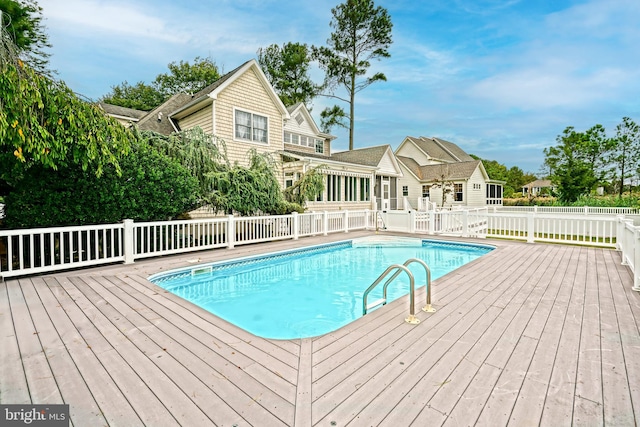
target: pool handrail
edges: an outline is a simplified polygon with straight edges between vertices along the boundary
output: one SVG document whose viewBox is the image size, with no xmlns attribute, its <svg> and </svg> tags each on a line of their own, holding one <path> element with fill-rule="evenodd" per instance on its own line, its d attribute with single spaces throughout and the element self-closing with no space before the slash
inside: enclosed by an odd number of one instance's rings
<svg viewBox="0 0 640 427">
<path fill-rule="evenodd" d="M 398 264 L 391 264 L 367 289 L 363 295 L 363 316 L 367 314 L 368 309 L 381 305 L 386 305 L 387 299 L 387 288 L 390 282 L 403 271 L 409 276 L 410 284 L 410 299 L 409 316 L 404 320 L 408 323 L 416 325 L 421 321 L 415 317 L 415 281 L 412 273 L 406 266 Z M 383 285 L 383 298 L 375 301 L 371 304 L 367 306 L 367 298 L 369 293 L 393 270 L 397 270 L 395 274 Z"/>
</svg>

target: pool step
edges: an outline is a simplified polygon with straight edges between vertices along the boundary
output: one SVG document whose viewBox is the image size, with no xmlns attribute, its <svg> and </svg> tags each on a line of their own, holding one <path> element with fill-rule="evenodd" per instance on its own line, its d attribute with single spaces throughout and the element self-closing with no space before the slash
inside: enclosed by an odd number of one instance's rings
<svg viewBox="0 0 640 427">
<path fill-rule="evenodd" d="M 387 301 L 385 298 L 380 298 L 382 299 L 376 300 L 366 306 L 366 310 L 369 311 L 369 310 L 379 306 L 382 305 L 386 305 Z"/>
</svg>

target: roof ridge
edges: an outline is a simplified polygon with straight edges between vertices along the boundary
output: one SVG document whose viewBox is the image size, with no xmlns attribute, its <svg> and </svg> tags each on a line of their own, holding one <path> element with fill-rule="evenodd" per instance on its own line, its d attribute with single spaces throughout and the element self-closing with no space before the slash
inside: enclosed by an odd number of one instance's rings
<svg viewBox="0 0 640 427">
<path fill-rule="evenodd" d="M 450 155 L 456 160 L 459 162 L 463 161 L 450 150 L 446 147 L 445 148 L 444 144 L 436 137 L 431 138 L 445 151 Z"/>
</svg>

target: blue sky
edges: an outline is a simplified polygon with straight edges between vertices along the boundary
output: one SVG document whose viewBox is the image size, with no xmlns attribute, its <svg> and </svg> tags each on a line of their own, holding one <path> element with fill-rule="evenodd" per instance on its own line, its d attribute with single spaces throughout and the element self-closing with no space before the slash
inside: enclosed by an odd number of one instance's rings
<svg viewBox="0 0 640 427">
<path fill-rule="evenodd" d="M 612 135 L 625 115 L 640 123 L 640 1 L 636 0 L 379 0 L 375 3 L 388 9 L 394 26 L 391 58 L 372 63 L 371 72 L 384 72 L 389 81 L 375 84 L 359 93 L 356 99 L 355 148 L 389 144 L 395 149 L 405 136 L 436 136 L 454 142 L 468 152 L 537 174 L 543 161 L 543 148 L 555 144 L 556 137 L 569 125 L 581 131 L 599 123 Z M 158 74 L 166 72 L 168 62 L 191 61 L 198 56 L 212 58 L 225 72 L 256 56 L 257 49 L 275 43 L 296 42 L 323 45 L 330 34 L 331 9 L 340 1 L 240 0 L 40 0 L 52 49 L 51 65 L 73 90 L 94 100 L 109 92 L 111 87 L 124 81 L 150 83 Z M 316 98 L 311 111 L 318 122 L 319 111 L 335 102 L 325 98 Z M 336 129 L 335 151 L 348 148 L 347 132 Z M 322 75 L 315 69 L 314 75 L 319 81 Z"/>
</svg>

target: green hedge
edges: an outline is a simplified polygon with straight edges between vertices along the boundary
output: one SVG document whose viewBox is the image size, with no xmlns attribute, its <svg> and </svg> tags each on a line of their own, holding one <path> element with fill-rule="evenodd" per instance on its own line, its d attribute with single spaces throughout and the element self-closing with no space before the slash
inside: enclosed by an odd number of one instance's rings
<svg viewBox="0 0 640 427">
<path fill-rule="evenodd" d="M 112 166 L 105 167 L 103 175 L 98 178 L 94 170 L 83 170 L 77 165 L 54 170 L 37 165 L 29 168 L 10 194 L 5 199 L 6 204 L 4 226 L 10 228 L 25 228 L 106 223 L 117 223 L 124 219 L 146 221 L 171 219 L 195 207 L 198 199 L 198 183 L 188 170 L 176 162 L 141 143 L 136 143 L 128 155 L 120 160 L 122 173 L 119 177 Z"/>
</svg>

